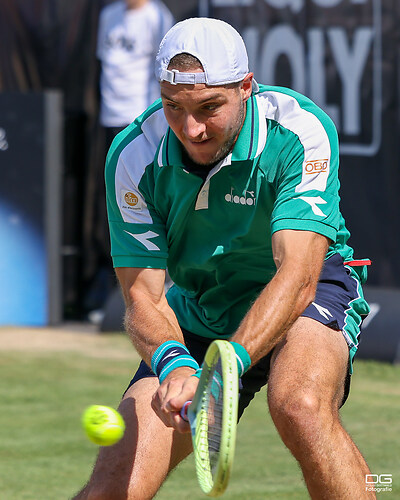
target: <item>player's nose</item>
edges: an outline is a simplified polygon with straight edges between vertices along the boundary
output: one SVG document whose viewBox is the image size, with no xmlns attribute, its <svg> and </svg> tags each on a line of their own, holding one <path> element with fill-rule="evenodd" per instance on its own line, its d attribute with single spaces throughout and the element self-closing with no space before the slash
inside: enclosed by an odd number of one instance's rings
<svg viewBox="0 0 400 500">
<path fill-rule="evenodd" d="M 200 121 L 195 115 L 187 113 L 184 119 L 183 130 L 186 137 L 190 140 L 201 138 L 204 133 L 206 129 L 204 122 Z"/>
</svg>

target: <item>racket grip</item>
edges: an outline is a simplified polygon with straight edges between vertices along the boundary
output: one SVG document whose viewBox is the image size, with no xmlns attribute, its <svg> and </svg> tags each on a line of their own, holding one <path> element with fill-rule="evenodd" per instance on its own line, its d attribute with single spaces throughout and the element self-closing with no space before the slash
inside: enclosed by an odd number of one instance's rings
<svg viewBox="0 0 400 500">
<path fill-rule="evenodd" d="M 189 406 L 192 402 L 193 401 L 189 400 L 185 402 L 181 409 L 180 414 L 183 420 L 188 421 L 187 412 L 188 412 L 188 408 Z"/>
</svg>

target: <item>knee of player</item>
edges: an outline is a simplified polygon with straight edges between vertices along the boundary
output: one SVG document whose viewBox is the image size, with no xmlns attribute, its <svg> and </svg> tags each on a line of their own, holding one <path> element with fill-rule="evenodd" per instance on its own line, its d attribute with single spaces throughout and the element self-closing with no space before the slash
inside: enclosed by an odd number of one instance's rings
<svg viewBox="0 0 400 500">
<path fill-rule="evenodd" d="M 311 437 L 321 431 L 327 420 L 331 420 L 327 406 L 323 404 L 318 394 L 311 390 L 299 389 L 294 389 L 282 391 L 270 391 L 269 396 L 269 406 L 271 415 L 276 426 L 281 434 L 288 435 L 299 438 L 307 439 L 307 436 Z"/>
</svg>

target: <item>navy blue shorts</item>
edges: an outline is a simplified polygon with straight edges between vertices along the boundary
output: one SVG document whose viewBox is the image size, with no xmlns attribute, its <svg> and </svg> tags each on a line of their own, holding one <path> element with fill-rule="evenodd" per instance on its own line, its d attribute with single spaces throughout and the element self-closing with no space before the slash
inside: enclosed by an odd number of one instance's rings
<svg viewBox="0 0 400 500">
<path fill-rule="evenodd" d="M 368 312 L 369 308 L 363 297 L 360 284 L 350 266 L 345 266 L 342 258 L 338 253 L 325 261 L 318 284 L 315 298 L 312 304 L 307 307 L 301 316 L 312 318 L 336 331 L 342 331 L 349 347 L 349 369 L 346 379 L 342 406 L 348 398 L 352 368 L 352 360 L 357 349 L 362 319 Z M 250 369 L 240 380 L 239 418 L 258 391 L 268 382 L 270 367 L 271 352 Z M 207 349 L 213 339 L 207 338 L 192 334 L 182 329 L 186 345 L 192 355 L 201 366 Z M 128 388 L 140 379 L 155 376 L 150 367 L 143 360 L 128 387 Z"/>
</svg>

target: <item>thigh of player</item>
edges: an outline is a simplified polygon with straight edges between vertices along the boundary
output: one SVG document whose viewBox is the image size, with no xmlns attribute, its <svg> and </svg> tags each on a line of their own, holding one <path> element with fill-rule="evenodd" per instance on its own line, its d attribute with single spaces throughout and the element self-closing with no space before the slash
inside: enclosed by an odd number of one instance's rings
<svg viewBox="0 0 400 500">
<path fill-rule="evenodd" d="M 325 262 L 317 288 L 314 300 L 306 309 L 290 329 L 283 340 L 273 351 L 269 384 L 270 399 L 287 391 L 291 398 L 295 396 L 304 397 L 318 405 L 323 401 L 337 410 L 346 401 L 350 385 L 350 375 L 352 371 L 352 361 L 357 350 L 363 316 L 368 307 L 362 296 L 359 283 L 345 266 L 340 255 L 336 254 Z"/>
<path fill-rule="evenodd" d="M 274 350 L 271 361 L 271 367 L 268 388 L 269 402 L 278 406 L 289 404 L 300 407 L 310 405 L 309 411 L 317 410 L 322 406 L 329 408 L 335 413 L 342 404 L 348 380 L 349 348 L 341 331 L 333 329 L 313 319 L 306 317 L 300 317 L 289 330 L 283 339 Z"/>
<path fill-rule="evenodd" d="M 151 399 L 159 384 L 158 379 L 153 376 L 139 380 L 128 388 L 119 407 L 126 424 L 126 429 L 123 439 L 114 446 L 100 448 L 99 454 L 90 483 L 92 491 L 101 492 L 101 498 L 110 498 L 145 499 L 153 497 L 170 471 L 192 451 L 191 439 L 190 434 L 180 434 L 165 426 L 151 408 Z M 107 491 L 113 496 L 107 497 Z"/>
</svg>

